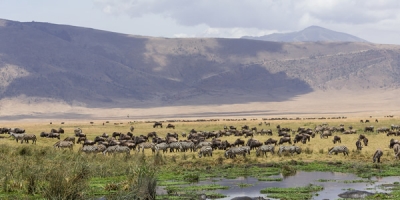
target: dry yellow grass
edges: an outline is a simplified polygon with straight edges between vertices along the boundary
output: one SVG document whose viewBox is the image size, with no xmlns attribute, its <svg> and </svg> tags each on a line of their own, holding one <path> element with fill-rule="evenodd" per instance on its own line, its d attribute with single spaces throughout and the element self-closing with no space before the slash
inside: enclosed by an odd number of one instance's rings
<svg viewBox="0 0 400 200">
<path fill-rule="evenodd" d="M 183 131 L 187 133 L 193 128 L 199 131 L 205 131 L 222 130 L 225 125 L 232 125 L 239 128 L 244 125 L 249 125 L 247 126 L 274 130 L 273 136 L 265 136 L 256 135 L 255 138 L 263 142 L 269 138 L 278 139 L 276 126 L 287 127 L 295 130 L 299 127 L 314 128 L 315 126 L 323 123 L 327 123 L 331 126 L 338 126 L 344 123 L 346 130 L 351 125 L 358 131 L 357 134 L 347 135 L 340 133 L 334 133 L 334 135 L 339 135 L 343 143 L 335 145 L 346 145 L 350 150 L 350 156 L 344 156 L 343 154 L 333 155 L 328 155 L 328 148 L 335 146 L 332 141 L 333 137 L 329 137 L 329 139 L 321 139 L 318 135 L 306 144 L 296 143 L 304 150 L 300 155 L 288 156 L 284 156 L 272 155 L 268 153 L 267 157 L 256 157 L 254 152 L 246 158 L 260 163 L 272 161 L 278 162 L 293 159 L 297 160 L 310 161 L 316 160 L 333 161 L 339 160 L 344 161 L 359 161 L 372 162 L 372 156 L 377 149 L 384 150 L 383 162 L 394 160 L 393 154 L 393 150 L 388 147 L 390 139 L 395 137 L 389 137 L 384 134 L 369 133 L 365 134 L 369 140 L 368 146 L 363 148 L 361 152 L 357 152 L 355 144 L 358 138 L 359 134 L 364 134 L 363 130 L 365 126 L 387 127 L 398 122 L 397 118 L 379 118 L 379 123 L 374 122 L 375 118 L 370 119 L 371 123 L 359 123 L 360 118 L 352 118 L 350 119 L 303 120 L 290 120 L 270 121 L 272 126 L 258 125 L 263 120 L 231 121 L 201 122 L 175 122 L 176 129 L 165 129 L 167 122 L 164 122 L 163 128 L 153 128 L 152 123 L 121 121 L 115 121 L 111 120 L 107 124 L 105 120 L 94 121 L 93 125 L 86 120 L 78 121 L 65 121 L 65 125 L 55 121 L 51 124 L 43 121 L 29 122 L 12 122 L 2 123 L 2 127 L 17 127 L 24 128 L 29 133 L 37 134 L 38 139 L 37 146 L 52 146 L 58 139 L 42 138 L 39 137 L 40 132 L 44 131 L 48 132 L 53 128 L 57 129 L 61 126 L 65 131 L 61 138 L 62 139 L 68 136 L 73 136 L 73 129 L 80 127 L 90 140 L 96 136 L 105 133 L 111 135 L 114 131 L 124 133 L 128 132 L 131 125 L 135 126 L 134 135 L 147 135 L 147 132 L 156 131 L 160 137 L 164 137 L 169 132 L 176 132 L 180 135 Z M 184 153 L 166 153 L 164 157 L 169 158 L 175 156 L 177 160 L 192 160 L 194 154 L 197 160 L 197 153 L 188 152 Z M 217 157 L 223 157 L 224 150 L 215 150 L 212 158 L 202 158 L 217 163 Z M 17 143 L 9 138 L 0 139 L 0 144 L 8 144 L 13 146 L 22 145 L 29 145 Z M 238 137 L 230 136 L 220 138 L 233 143 Z M 224 159 L 224 162 L 245 162 L 244 158 L 239 158 L 234 161 Z M 145 154 L 149 156 L 153 153 L 146 149 Z M 77 144 L 74 148 L 76 152 L 81 145 Z M 306 148 L 313 152 L 309 154 L 305 153 Z M 278 146 L 274 149 L 277 153 L 279 147 Z M 239 137 L 246 140 L 249 138 Z"/>
</svg>

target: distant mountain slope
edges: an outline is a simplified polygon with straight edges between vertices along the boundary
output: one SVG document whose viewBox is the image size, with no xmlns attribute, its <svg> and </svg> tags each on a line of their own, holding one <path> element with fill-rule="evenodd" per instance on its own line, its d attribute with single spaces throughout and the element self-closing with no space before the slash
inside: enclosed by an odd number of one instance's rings
<svg viewBox="0 0 400 200">
<path fill-rule="evenodd" d="M 327 43 L 323 42 L 311 43 L 283 43 L 241 39 L 207 39 L 201 38 L 180 39 L 141 37 L 72 26 L 33 22 L 25 23 L 4 20 L 0 22 L 0 98 L 27 98 L 37 101 L 33 98 L 52 99 L 92 107 L 144 107 L 174 105 L 195 105 L 257 102 L 286 101 L 297 96 L 315 91 L 346 90 L 353 91 L 396 88 L 400 86 L 400 47 L 395 45 L 379 45 L 368 43 Z"/>
<path fill-rule="evenodd" d="M 340 32 L 333 31 L 328 29 L 317 26 L 311 26 L 299 32 L 281 33 L 275 33 L 268 35 L 258 37 L 244 36 L 243 39 L 251 39 L 267 41 L 284 42 L 368 42 L 365 40 L 352 35 Z"/>
</svg>

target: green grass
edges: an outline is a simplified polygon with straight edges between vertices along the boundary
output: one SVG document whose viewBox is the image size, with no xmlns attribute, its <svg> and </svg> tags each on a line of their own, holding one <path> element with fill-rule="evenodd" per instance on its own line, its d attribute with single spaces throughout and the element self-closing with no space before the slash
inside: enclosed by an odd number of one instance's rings
<svg viewBox="0 0 400 200">
<path fill-rule="evenodd" d="M 258 178 L 258 181 L 281 181 L 284 179 L 280 178 L 271 178 L 265 177 L 267 178 Z"/>
<path fill-rule="evenodd" d="M 229 189 L 229 187 L 228 186 L 224 186 L 216 184 L 210 184 L 208 185 L 199 185 L 183 186 L 185 187 L 179 186 L 167 186 L 166 189 L 168 190 L 170 189 L 175 191 L 179 190 L 180 191 L 204 191 L 208 190 Z"/>
<path fill-rule="evenodd" d="M 253 186 L 254 184 L 240 183 L 238 184 L 237 185 L 241 188 L 245 188 Z"/>
<path fill-rule="evenodd" d="M 298 187 L 280 188 L 276 187 L 266 188 L 260 191 L 262 194 L 281 193 L 288 193 L 293 194 L 304 193 L 308 193 L 315 192 L 323 190 L 323 187 L 321 186 L 314 185 L 310 184 L 310 185 L 303 187 Z"/>
<path fill-rule="evenodd" d="M 303 187 L 280 188 L 274 187 L 270 188 L 266 188 L 260 191 L 260 193 L 265 194 L 267 194 L 268 197 L 281 199 L 285 199 L 289 200 L 290 199 L 311 199 L 311 196 L 312 198 L 314 192 L 317 192 L 323 190 L 323 187 L 321 186 L 314 185 L 310 184 L 310 185 Z"/>
</svg>

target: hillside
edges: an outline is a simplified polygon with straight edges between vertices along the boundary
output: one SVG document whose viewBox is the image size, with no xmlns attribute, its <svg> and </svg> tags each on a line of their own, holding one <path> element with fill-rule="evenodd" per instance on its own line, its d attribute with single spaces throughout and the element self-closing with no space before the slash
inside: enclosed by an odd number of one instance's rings
<svg viewBox="0 0 400 200">
<path fill-rule="evenodd" d="M 335 42 L 293 43 L 283 43 L 242 39 L 202 39 L 198 38 L 180 39 L 141 37 L 72 26 L 33 22 L 24 23 L 12 21 L 1 20 L 0 27 L 0 99 L 16 98 L 26 103 L 59 102 L 74 105 L 96 108 L 107 107 L 111 108 L 196 105 L 244 103 L 253 102 L 284 102 L 299 96 L 320 91 L 368 91 L 397 89 L 400 84 L 399 75 L 400 47 L 395 45 L 382 45 L 367 43 Z"/>
<path fill-rule="evenodd" d="M 316 26 L 311 26 L 302 30 L 297 32 L 281 33 L 275 33 L 258 37 L 244 36 L 243 39 L 251 39 L 267 41 L 284 42 L 368 42 L 365 40 L 357 37 L 346 33 L 338 32 L 327 29 L 322 27 Z"/>
</svg>

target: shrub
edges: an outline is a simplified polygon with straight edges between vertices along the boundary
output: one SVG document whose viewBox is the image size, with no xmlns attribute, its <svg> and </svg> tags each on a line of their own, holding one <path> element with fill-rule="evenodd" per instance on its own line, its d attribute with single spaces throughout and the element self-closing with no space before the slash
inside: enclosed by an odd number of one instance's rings
<svg viewBox="0 0 400 200">
<path fill-rule="evenodd" d="M 182 156 L 182 160 L 187 160 L 187 155 L 184 153 Z"/>
<path fill-rule="evenodd" d="M 176 161 L 176 156 L 174 154 L 171 158 L 171 161 L 175 163 L 176 163 L 177 159 Z"/>
<path fill-rule="evenodd" d="M 313 150 L 308 147 L 307 147 L 304 149 L 304 153 L 307 154 L 312 154 L 313 152 Z"/>
<path fill-rule="evenodd" d="M 59 200 L 68 199 L 85 199 L 83 195 L 83 191 L 88 187 L 88 180 L 90 176 L 89 166 L 85 163 L 79 160 L 75 160 L 75 166 L 72 166 L 72 169 L 68 166 L 61 162 L 57 166 L 53 166 L 54 168 L 50 170 L 46 176 L 46 186 L 43 190 L 43 196 L 47 199 L 61 199 Z"/>
</svg>

